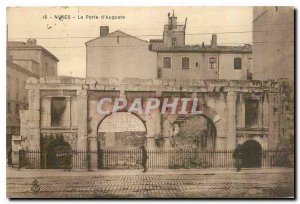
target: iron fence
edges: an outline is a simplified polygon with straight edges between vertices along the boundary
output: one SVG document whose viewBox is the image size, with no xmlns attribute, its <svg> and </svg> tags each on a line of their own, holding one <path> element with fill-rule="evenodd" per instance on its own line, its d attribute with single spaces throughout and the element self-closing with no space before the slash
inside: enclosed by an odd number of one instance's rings
<svg viewBox="0 0 300 204">
<path fill-rule="evenodd" d="M 26 168 L 57 168 L 88 169 L 92 166 L 91 162 L 97 161 L 98 169 L 138 169 L 142 168 L 141 164 L 142 160 L 142 150 L 102 150 L 91 152 L 77 150 L 67 151 L 57 151 L 51 152 L 34 150 L 36 151 L 20 151 L 20 166 Z M 192 150 L 147 150 L 147 157 L 148 155 L 147 166 L 150 169 L 169 169 L 192 168 L 200 169 L 215 168 L 234 168 L 234 160 L 232 156 L 233 151 L 229 150 L 221 150 L 203 151 L 191 149 Z M 253 154 L 253 158 L 248 154 L 247 159 L 258 159 L 257 166 L 252 167 L 293 167 L 294 163 L 294 151 L 285 149 L 275 150 L 268 149 L 270 150 L 263 150 L 258 154 Z"/>
</svg>

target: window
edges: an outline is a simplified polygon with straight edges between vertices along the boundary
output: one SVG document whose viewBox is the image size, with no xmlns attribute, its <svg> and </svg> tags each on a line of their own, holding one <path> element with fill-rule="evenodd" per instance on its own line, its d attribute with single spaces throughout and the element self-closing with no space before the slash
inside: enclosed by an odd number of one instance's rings
<svg viewBox="0 0 300 204">
<path fill-rule="evenodd" d="M 258 117 L 258 100 L 252 99 L 246 99 L 245 102 L 245 112 L 246 116 L 245 119 L 245 123 L 246 127 L 252 127 L 257 125 Z"/>
<path fill-rule="evenodd" d="M 189 58 L 187 57 L 183 57 L 182 60 L 182 69 L 189 69 Z"/>
<path fill-rule="evenodd" d="M 176 44 L 176 38 L 172 37 L 172 46 L 175 46 Z"/>
<path fill-rule="evenodd" d="M 278 112 L 278 108 L 274 107 L 276 108 L 273 108 L 273 115 L 276 115 Z"/>
<path fill-rule="evenodd" d="M 197 68 L 199 65 L 199 63 L 197 61 L 195 65 Z"/>
<path fill-rule="evenodd" d="M 242 59 L 238 57 L 236 58 L 234 58 L 234 68 L 235 70 L 239 70 L 242 69 Z"/>
<path fill-rule="evenodd" d="M 211 57 L 210 59 L 209 57 L 209 68 L 212 69 L 216 69 L 217 67 L 217 59 L 215 57 Z"/>
<path fill-rule="evenodd" d="M 169 57 L 164 57 L 163 60 L 163 68 L 171 68 L 171 58 Z"/>
<path fill-rule="evenodd" d="M 66 97 L 55 97 L 51 99 L 51 125 L 52 127 L 59 126 L 63 126 L 63 116 L 66 109 L 66 106 L 67 102 L 65 98 Z"/>
</svg>

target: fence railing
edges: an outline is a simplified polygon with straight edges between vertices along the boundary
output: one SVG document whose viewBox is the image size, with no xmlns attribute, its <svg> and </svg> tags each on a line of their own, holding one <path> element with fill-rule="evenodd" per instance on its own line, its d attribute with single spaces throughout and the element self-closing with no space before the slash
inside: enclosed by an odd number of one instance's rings
<svg viewBox="0 0 300 204">
<path fill-rule="evenodd" d="M 97 158 L 98 169 L 138 169 L 142 168 L 141 164 L 142 160 L 142 150 L 102 150 L 91 152 L 76 150 L 70 151 L 55 151 L 51 152 L 41 151 L 20 151 L 20 167 L 31 168 L 59 168 L 87 169 L 91 166 L 91 162 L 96 162 L 90 158 Z M 233 168 L 234 166 L 233 151 L 226 150 L 216 151 L 218 150 L 207 151 L 193 150 L 173 150 L 147 150 L 147 157 L 148 155 L 147 166 L 150 169 L 168 169 L 191 168 L 201 169 L 212 168 Z M 256 167 L 292 167 L 294 164 L 294 152 L 291 150 L 282 149 L 280 150 L 263 150 L 257 154 L 249 155 L 243 159 L 245 164 L 249 160 L 255 161 Z"/>
</svg>

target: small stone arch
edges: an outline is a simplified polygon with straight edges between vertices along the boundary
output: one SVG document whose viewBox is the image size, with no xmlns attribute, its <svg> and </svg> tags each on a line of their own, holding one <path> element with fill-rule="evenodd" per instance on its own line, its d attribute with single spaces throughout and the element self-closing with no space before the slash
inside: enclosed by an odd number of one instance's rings
<svg viewBox="0 0 300 204">
<path fill-rule="evenodd" d="M 242 145 L 242 155 L 243 167 L 248 168 L 254 168 L 261 167 L 262 163 L 262 146 L 255 140 L 246 140 Z"/>
<path fill-rule="evenodd" d="M 72 166 L 72 149 L 70 144 L 64 140 L 63 136 L 62 135 L 58 136 L 54 139 L 55 138 L 50 136 L 48 145 L 43 148 L 45 148 L 45 152 L 43 152 L 42 158 L 45 158 L 45 166 L 46 168 L 55 169 L 62 169 L 66 167 L 66 163 L 70 162 L 69 163 L 68 165 Z"/>
</svg>

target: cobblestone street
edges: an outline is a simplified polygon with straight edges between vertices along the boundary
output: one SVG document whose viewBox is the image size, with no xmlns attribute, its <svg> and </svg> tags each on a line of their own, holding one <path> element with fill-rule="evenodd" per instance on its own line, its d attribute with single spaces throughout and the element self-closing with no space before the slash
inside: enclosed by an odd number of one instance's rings
<svg viewBox="0 0 300 204">
<path fill-rule="evenodd" d="M 208 171 L 185 170 L 169 171 L 150 171 L 145 174 L 134 170 L 130 171 L 100 172 L 68 172 L 54 171 L 44 176 L 25 170 L 25 172 L 20 171 L 14 176 L 8 176 L 7 183 L 7 196 L 13 198 L 18 198 L 22 197 L 31 198 L 111 198 L 228 198 L 237 197 L 241 198 L 248 197 L 292 197 L 294 192 L 294 179 L 292 171 L 271 171 L 258 169 L 260 170 L 245 170 L 237 174 L 232 170 L 225 171 L 216 173 L 212 170 Z M 33 179 L 37 179 L 40 189 L 38 193 L 31 190 Z"/>
</svg>

